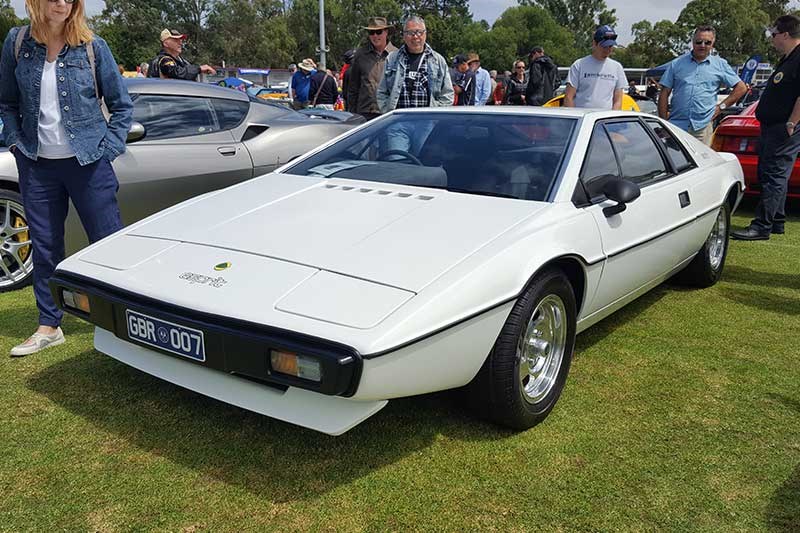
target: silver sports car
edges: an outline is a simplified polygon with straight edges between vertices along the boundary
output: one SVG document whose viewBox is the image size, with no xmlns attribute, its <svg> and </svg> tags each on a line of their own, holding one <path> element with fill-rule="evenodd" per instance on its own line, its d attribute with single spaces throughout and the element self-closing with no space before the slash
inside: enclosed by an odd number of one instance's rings
<svg viewBox="0 0 800 533">
<path fill-rule="evenodd" d="M 230 89 L 200 83 L 157 79 L 129 79 L 125 82 L 134 101 L 133 125 L 129 134 L 127 151 L 113 163 L 121 186 L 118 195 L 123 221 L 126 225 L 193 196 L 228 186 L 271 171 L 279 166 L 363 122 L 364 118 L 350 113 L 312 110 L 300 112 Z M 27 224 L 18 185 L 17 169 L 12 154 L 4 149 L 0 154 L 0 292 L 18 288 L 30 282 L 32 277 L 32 256 Z M 86 246 L 87 242 L 76 213 L 71 209 L 67 222 L 67 254 Z"/>
</svg>

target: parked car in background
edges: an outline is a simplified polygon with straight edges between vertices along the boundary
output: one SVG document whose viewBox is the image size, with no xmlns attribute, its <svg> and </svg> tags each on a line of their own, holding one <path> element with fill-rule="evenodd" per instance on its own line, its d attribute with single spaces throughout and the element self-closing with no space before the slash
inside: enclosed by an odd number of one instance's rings
<svg viewBox="0 0 800 533">
<path fill-rule="evenodd" d="M 255 97 L 251 98 L 242 92 L 208 84 L 171 80 L 135 78 L 125 80 L 134 102 L 133 124 L 129 134 L 127 151 L 113 163 L 120 183 L 118 196 L 123 222 L 129 224 L 152 213 L 199 194 L 225 187 L 271 171 L 313 148 L 364 122 L 363 117 L 342 112 L 300 113 Z M 32 258 L 25 215 L 19 190 L 16 165 L 12 154 L 5 149 L 0 152 L 0 292 L 15 289 L 28 283 L 32 277 Z M 76 214 L 72 208 L 66 224 L 67 254 L 86 246 L 86 238 Z"/>
<path fill-rule="evenodd" d="M 752 196 L 758 196 L 761 189 L 757 174 L 760 124 L 755 115 L 758 102 L 750 104 L 741 114 L 726 117 L 715 130 L 711 147 L 718 151 L 728 152 L 736 155 L 742 167 L 746 186 L 745 194 Z M 796 160 L 788 184 L 788 196 L 792 198 L 800 198 L 800 160 Z"/>
<path fill-rule="evenodd" d="M 733 105 L 728 107 L 720 112 L 714 120 L 714 127 L 718 126 L 726 117 L 733 115 L 739 115 L 748 107 L 759 100 L 764 85 L 760 84 L 752 87 L 748 91 L 740 100 Z M 731 92 L 727 91 L 728 92 L 722 95 L 722 101 Z"/>
<path fill-rule="evenodd" d="M 716 152 L 660 118 L 640 113 L 517 106 L 396 110 L 265 176 L 184 203 L 142 220 L 60 263 L 50 285 L 61 307 L 95 325 L 95 348 L 151 375 L 246 409 L 331 434 L 341 434 L 380 410 L 391 399 L 466 386 L 464 399 L 481 416 L 521 431 L 546 419 L 562 392 L 573 355 L 576 335 L 675 274 L 691 286 L 708 287 L 720 279 L 725 264 L 730 216 L 741 198 L 742 170 L 734 155 Z"/>
</svg>

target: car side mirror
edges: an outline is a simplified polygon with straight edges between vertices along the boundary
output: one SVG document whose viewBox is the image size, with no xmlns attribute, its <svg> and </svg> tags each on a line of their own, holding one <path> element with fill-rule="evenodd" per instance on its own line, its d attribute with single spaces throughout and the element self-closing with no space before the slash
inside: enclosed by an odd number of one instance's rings
<svg viewBox="0 0 800 533">
<path fill-rule="evenodd" d="M 140 140 L 145 137 L 146 131 L 144 126 L 140 122 L 132 121 L 126 140 L 127 143 L 132 143 Z"/>
<path fill-rule="evenodd" d="M 620 213 L 626 209 L 626 204 L 631 202 L 638 198 L 641 194 L 641 188 L 635 183 L 626 179 L 615 179 L 607 182 L 603 187 L 603 194 L 610 200 L 617 202 L 616 205 L 605 207 L 602 211 L 607 218 Z"/>
</svg>

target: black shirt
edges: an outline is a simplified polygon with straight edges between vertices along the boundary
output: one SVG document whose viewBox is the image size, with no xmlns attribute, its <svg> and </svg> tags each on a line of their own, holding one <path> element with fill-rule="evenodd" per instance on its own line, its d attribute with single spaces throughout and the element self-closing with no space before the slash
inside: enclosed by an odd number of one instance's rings
<svg viewBox="0 0 800 533">
<path fill-rule="evenodd" d="M 323 71 L 318 71 L 311 77 L 309 95 L 310 105 L 335 105 L 338 95 L 338 87 L 334 78 Z"/>
<path fill-rule="evenodd" d="M 800 46 L 796 46 L 794 50 L 780 60 L 774 71 L 768 80 L 761 96 L 759 104 L 756 110 L 756 116 L 763 125 L 771 125 L 784 123 L 788 120 L 797 99 L 800 95 Z"/>
</svg>

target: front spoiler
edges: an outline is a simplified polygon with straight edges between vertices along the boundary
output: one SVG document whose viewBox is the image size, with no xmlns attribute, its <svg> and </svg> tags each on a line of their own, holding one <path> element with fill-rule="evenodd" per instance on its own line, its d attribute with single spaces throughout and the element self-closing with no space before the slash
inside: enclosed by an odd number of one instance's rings
<svg viewBox="0 0 800 533">
<path fill-rule="evenodd" d="M 373 401 L 356 401 L 334 396 L 330 396 L 290 386 L 285 391 L 146 349 L 118 338 L 112 333 L 96 326 L 95 333 L 95 349 L 141 371 L 188 389 L 230 404 L 264 415 L 297 425 L 332 435 L 340 435 L 379 411 L 387 404 L 387 400 Z"/>
</svg>

